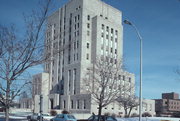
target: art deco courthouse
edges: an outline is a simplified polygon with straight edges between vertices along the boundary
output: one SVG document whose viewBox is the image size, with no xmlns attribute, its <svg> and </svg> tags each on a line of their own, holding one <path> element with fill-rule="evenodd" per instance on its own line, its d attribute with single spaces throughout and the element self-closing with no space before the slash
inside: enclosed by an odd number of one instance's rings
<svg viewBox="0 0 180 121">
<path fill-rule="evenodd" d="M 121 60 L 123 52 L 123 40 L 122 36 L 123 31 L 122 22 L 122 13 L 118 10 L 106 4 L 99 0 L 70 0 L 69 2 L 49 17 L 48 20 L 45 42 L 47 46 L 45 54 L 49 53 L 54 56 L 51 58 L 54 60 L 45 64 L 45 72 L 49 74 L 49 108 L 57 108 L 70 110 L 71 112 L 76 111 L 86 112 L 90 112 L 92 108 L 91 101 L 91 96 L 88 94 L 84 94 L 81 87 L 83 84 L 83 79 L 86 73 L 88 67 L 92 66 L 92 62 L 98 57 L 105 56 L 103 57 L 110 56 L 115 64 L 119 60 Z M 128 80 L 129 83 L 134 83 L 134 75 L 127 72 L 122 72 L 123 81 Z M 58 49 L 63 50 L 59 53 L 54 52 Z"/>
</svg>

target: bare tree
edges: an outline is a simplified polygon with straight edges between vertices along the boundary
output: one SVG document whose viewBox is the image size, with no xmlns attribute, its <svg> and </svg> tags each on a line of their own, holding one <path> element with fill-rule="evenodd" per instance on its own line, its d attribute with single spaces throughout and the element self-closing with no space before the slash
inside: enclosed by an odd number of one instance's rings
<svg viewBox="0 0 180 121">
<path fill-rule="evenodd" d="M 33 66 L 35 66 L 39 64 L 41 64 L 46 61 L 49 56 L 43 56 L 43 51 L 45 47 L 43 44 L 44 44 L 42 35 L 44 31 L 43 30 L 45 21 L 46 21 L 51 0 L 47 0 L 40 6 L 39 11 L 33 12 L 33 14 L 25 19 L 26 28 L 22 28 L 26 31 L 24 36 L 19 36 L 19 34 L 16 29 L 15 26 L 6 27 L 1 25 L 0 28 L 0 103 L 4 106 L 5 110 L 5 113 L 6 121 L 9 121 L 9 113 L 10 105 L 16 97 L 20 94 L 22 89 L 29 83 L 26 78 L 27 70 Z"/>
<path fill-rule="evenodd" d="M 130 117 L 132 109 L 138 106 L 139 105 L 138 98 L 133 95 L 129 96 L 121 95 L 122 96 L 118 97 L 116 101 L 122 106 L 123 106 L 125 113 L 125 117 Z"/>
<path fill-rule="evenodd" d="M 82 87 L 86 88 L 84 90 L 92 95 L 92 99 L 98 104 L 98 120 L 100 120 L 101 112 L 102 112 L 102 108 L 106 106 L 115 101 L 116 97 L 120 91 L 119 90 L 119 84 L 118 77 L 119 71 L 123 68 L 119 65 L 123 65 L 121 63 L 119 64 L 114 64 L 117 62 L 111 61 L 113 60 L 109 57 L 105 57 L 107 58 L 97 58 L 93 65 L 93 67 L 88 68 L 86 76 L 84 80 L 84 82 L 85 86 Z"/>
<path fill-rule="evenodd" d="M 116 100 L 119 104 L 121 106 L 124 108 L 125 116 L 126 117 L 130 117 L 131 112 L 133 108 L 137 107 L 139 104 L 138 98 L 134 95 L 134 92 L 135 86 L 133 82 L 125 81 L 124 84 L 121 84 L 121 92 L 120 90 L 121 94 L 120 92 L 118 96 L 117 94 L 117 98 Z"/>
</svg>

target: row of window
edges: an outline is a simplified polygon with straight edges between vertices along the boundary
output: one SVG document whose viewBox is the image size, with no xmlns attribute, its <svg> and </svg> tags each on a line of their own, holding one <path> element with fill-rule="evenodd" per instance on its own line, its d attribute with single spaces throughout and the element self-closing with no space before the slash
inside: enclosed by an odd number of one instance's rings
<svg viewBox="0 0 180 121">
<path fill-rule="evenodd" d="M 87 36 L 90 36 L 90 23 L 88 21 L 87 25 Z M 90 57 L 89 51 L 86 55 L 86 59 L 89 60 L 90 59 L 89 55 Z M 90 45 L 88 41 L 87 43 L 87 49 L 91 48 L 90 47 Z M 88 15 L 87 18 L 87 20 L 90 21 L 90 15 Z"/>
<path fill-rule="evenodd" d="M 86 109 L 87 108 L 86 104 L 87 106 L 86 101 L 87 100 L 78 100 L 76 101 L 76 105 L 75 105 L 73 100 L 71 100 L 71 109 Z M 80 104 L 81 104 L 81 105 L 80 106 Z"/>
<path fill-rule="evenodd" d="M 86 105 L 87 101 L 85 100 L 77 100 L 75 101 L 71 100 L 71 109 L 87 109 L 87 103 Z M 66 100 L 64 100 L 64 105 L 63 106 L 65 110 L 66 107 Z"/>
<path fill-rule="evenodd" d="M 101 33 L 101 38 L 104 39 L 104 33 Z M 106 35 L 106 39 L 108 40 L 109 39 L 109 35 L 107 33 Z M 114 38 L 113 37 L 112 35 L 110 40 L 113 41 Z M 118 39 L 117 41 L 117 37 L 115 37 L 115 41 L 117 44 Z"/>
<path fill-rule="evenodd" d="M 116 37 L 118 35 L 118 31 L 119 30 L 114 30 L 112 27 L 111 30 L 109 26 L 104 27 L 106 26 L 104 25 L 103 23 L 101 28 L 103 32 L 105 29 L 107 33 L 108 31 L 109 33 L 109 29 L 111 33 L 112 35 L 114 32 L 115 31 L 115 33 Z"/>
<path fill-rule="evenodd" d="M 80 20 L 80 15 L 78 15 L 74 17 L 74 22 L 76 22 Z"/>
<path fill-rule="evenodd" d="M 179 102 L 177 102 L 171 101 L 173 102 L 169 102 L 169 104 L 178 105 L 180 104 Z M 165 104 L 168 104 L 167 100 L 166 102 L 165 100 Z"/>
<path fill-rule="evenodd" d="M 180 107 L 172 106 L 168 107 L 171 109 L 180 109 Z"/>
<path fill-rule="evenodd" d="M 76 42 L 76 37 L 78 37 L 80 33 L 79 30 L 80 24 L 79 26 L 80 15 L 78 15 L 74 17 L 74 23 L 75 21 L 74 30 L 74 40 L 75 40 L 73 44 L 74 47 L 72 48 L 74 49 L 73 54 L 73 59 L 74 61 L 78 60 L 78 52 L 74 51 L 79 48 L 79 41 L 77 40 Z M 71 58 L 72 53 L 70 52 L 72 52 L 71 47 L 69 47 L 68 56 L 68 63 L 69 65 L 72 61 L 71 60 L 72 56 Z M 69 33 L 70 35 L 71 37 L 71 33 Z"/>
<path fill-rule="evenodd" d="M 76 69 L 70 70 L 68 71 L 68 83 L 69 83 L 69 92 L 73 92 L 73 94 L 76 94 L 76 78 L 77 78 L 77 70 Z M 73 71 L 73 72 L 72 71 Z M 72 72 L 72 73 L 71 72 Z M 73 73 L 73 74 L 72 74 Z"/>
</svg>

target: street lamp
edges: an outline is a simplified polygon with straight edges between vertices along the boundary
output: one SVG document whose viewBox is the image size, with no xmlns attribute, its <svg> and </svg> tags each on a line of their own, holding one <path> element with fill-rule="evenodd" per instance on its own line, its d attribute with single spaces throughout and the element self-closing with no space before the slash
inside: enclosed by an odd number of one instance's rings
<svg viewBox="0 0 180 121">
<path fill-rule="evenodd" d="M 127 20 L 124 20 L 124 23 L 132 26 L 135 30 L 135 32 L 136 32 L 138 37 L 140 41 L 140 83 L 139 98 L 140 105 L 139 108 L 139 121 L 142 121 L 142 38 L 136 26 L 131 22 Z"/>
</svg>

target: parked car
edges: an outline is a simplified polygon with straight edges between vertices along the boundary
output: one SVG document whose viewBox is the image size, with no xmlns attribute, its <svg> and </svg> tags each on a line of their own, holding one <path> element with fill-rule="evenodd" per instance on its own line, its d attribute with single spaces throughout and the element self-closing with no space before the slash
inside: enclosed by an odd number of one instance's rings
<svg viewBox="0 0 180 121">
<path fill-rule="evenodd" d="M 100 115 L 100 121 L 117 121 L 117 119 L 113 118 L 115 117 L 102 115 L 101 117 Z M 98 115 L 92 115 L 92 116 L 88 118 L 88 121 L 98 121 Z"/>
<path fill-rule="evenodd" d="M 32 115 L 27 116 L 28 121 L 39 121 L 40 119 L 40 114 L 39 113 L 35 113 Z M 42 116 L 43 121 L 51 121 L 49 120 L 55 117 L 53 116 L 49 116 L 51 115 L 47 113 L 43 113 Z"/>
<path fill-rule="evenodd" d="M 55 117 L 53 116 L 49 116 L 51 115 L 47 113 L 43 113 L 42 116 L 43 121 L 51 121 L 49 120 Z M 40 120 L 40 115 L 38 115 L 37 119 Z"/>
<path fill-rule="evenodd" d="M 36 121 L 38 117 L 38 113 L 33 113 L 32 115 L 28 115 L 27 117 L 28 121 Z"/>
<path fill-rule="evenodd" d="M 50 121 L 77 121 L 75 117 L 71 114 L 57 114 L 56 117 L 51 119 Z"/>
</svg>

